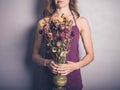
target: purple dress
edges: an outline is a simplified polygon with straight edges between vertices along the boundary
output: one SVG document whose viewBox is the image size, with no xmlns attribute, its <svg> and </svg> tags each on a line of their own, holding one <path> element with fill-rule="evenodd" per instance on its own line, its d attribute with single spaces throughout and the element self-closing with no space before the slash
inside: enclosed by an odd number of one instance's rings
<svg viewBox="0 0 120 90">
<path fill-rule="evenodd" d="M 74 31 L 75 36 L 73 37 L 72 42 L 70 49 L 70 53 L 69 51 L 67 58 L 68 61 L 77 62 L 79 61 L 79 50 L 78 52 L 79 39 L 80 35 L 79 30 L 77 26 L 76 21 L 75 22 L 76 26 L 75 24 L 72 28 L 72 31 Z M 67 76 L 67 81 L 68 79 L 67 83 L 65 87 L 66 90 L 82 90 L 83 86 L 81 76 L 80 70 L 76 70 L 72 72 L 68 75 Z M 54 87 L 54 85 L 52 81 L 52 77 L 53 75 L 50 70 L 46 67 L 44 67 L 44 69 L 42 73 L 43 74 L 42 78 L 41 82 L 42 80 L 41 90 L 52 90 L 52 87 Z M 46 55 L 46 58 L 51 58 L 50 55 Z M 73 15 L 74 21 L 75 19 Z"/>
</svg>

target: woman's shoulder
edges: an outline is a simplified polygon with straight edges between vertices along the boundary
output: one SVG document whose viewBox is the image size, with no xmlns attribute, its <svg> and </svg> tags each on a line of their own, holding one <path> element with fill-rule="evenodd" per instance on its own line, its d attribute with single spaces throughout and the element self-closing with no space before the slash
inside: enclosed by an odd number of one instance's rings
<svg viewBox="0 0 120 90">
<path fill-rule="evenodd" d="M 82 16 L 78 17 L 76 21 L 77 21 L 78 25 L 80 25 L 80 27 L 83 27 L 88 24 L 88 19 L 86 17 Z"/>
<path fill-rule="evenodd" d="M 83 30 L 87 30 L 85 28 L 89 26 L 87 18 L 83 16 L 81 16 L 76 19 L 77 23 L 77 25 L 80 31 L 82 32 Z"/>
<path fill-rule="evenodd" d="M 81 23 L 80 24 L 84 23 L 88 23 L 88 22 L 87 18 L 83 16 L 80 16 L 77 18 L 77 22 Z"/>
</svg>

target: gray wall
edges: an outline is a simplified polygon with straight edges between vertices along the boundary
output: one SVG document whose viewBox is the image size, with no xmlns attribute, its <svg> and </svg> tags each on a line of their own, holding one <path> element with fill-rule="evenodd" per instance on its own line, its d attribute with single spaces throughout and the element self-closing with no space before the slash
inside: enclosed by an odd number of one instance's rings
<svg viewBox="0 0 120 90">
<path fill-rule="evenodd" d="M 41 69 L 37 64 L 33 62 L 31 58 L 32 50 L 34 39 L 34 35 L 36 28 L 36 22 L 42 17 L 41 14 L 44 3 L 43 0 L 0 0 L 0 90 L 39 90 L 40 81 L 41 75 L 40 73 Z M 120 36 L 119 37 L 120 29 L 120 15 L 119 10 L 120 12 L 120 5 L 119 7 L 120 1 L 118 0 L 99 0 L 101 1 L 95 0 L 80 0 L 79 2 L 78 0 L 79 10 L 82 16 L 86 16 L 90 24 L 91 28 L 93 42 L 95 53 L 95 57 L 94 62 L 93 62 L 87 66 L 81 69 L 82 73 L 83 80 L 84 86 L 84 90 L 120 90 L 120 76 L 119 63 L 120 63 L 119 59 L 120 49 L 118 46 L 120 46 L 119 40 Z M 84 51 L 83 46 L 80 39 L 80 52 L 81 59 L 84 55 Z"/>
<path fill-rule="evenodd" d="M 120 1 L 118 0 L 80 0 L 80 5 L 79 5 L 82 16 L 83 16 L 87 17 L 91 27 L 92 33 L 93 45 L 94 43 L 95 57 L 94 62 L 93 62 L 88 66 L 82 69 L 84 86 L 85 86 L 85 90 L 120 90 L 120 69 L 119 71 L 120 65 L 119 66 L 120 60 L 120 50 L 119 45 L 120 47 L 120 40 L 119 42 L 120 36 L 120 12 L 119 14 L 120 8 Z"/>
</svg>

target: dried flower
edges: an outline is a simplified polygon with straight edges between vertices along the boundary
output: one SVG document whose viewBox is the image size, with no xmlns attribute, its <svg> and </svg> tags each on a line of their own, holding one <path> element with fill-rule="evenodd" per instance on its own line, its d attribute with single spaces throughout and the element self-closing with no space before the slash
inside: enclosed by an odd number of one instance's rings
<svg viewBox="0 0 120 90">
<path fill-rule="evenodd" d="M 56 63 L 62 63 L 66 61 L 63 61 L 63 57 L 64 59 L 69 51 L 72 40 L 73 35 L 74 37 L 74 32 L 72 31 L 71 33 L 71 28 L 73 23 L 72 20 L 68 20 L 68 16 L 65 14 L 61 14 L 63 15 L 59 18 L 55 17 L 52 17 L 51 21 L 50 21 L 48 25 L 49 18 L 48 20 L 48 18 L 44 18 L 42 22 L 40 22 L 40 27 L 42 28 L 39 33 L 41 34 L 42 32 L 45 39 L 47 42 L 47 46 L 49 50 L 49 53 L 51 53 L 53 58 L 54 59 Z"/>
<path fill-rule="evenodd" d="M 71 19 L 68 23 L 68 26 L 72 26 L 73 22 Z"/>
<path fill-rule="evenodd" d="M 58 22 L 62 24 L 64 19 L 62 18 L 57 19 Z"/>
<path fill-rule="evenodd" d="M 52 40 L 53 38 L 53 37 L 52 33 L 48 33 L 48 39 Z"/>
<path fill-rule="evenodd" d="M 57 17 L 55 16 L 53 17 L 52 18 L 51 20 L 54 22 L 57 22 Z"/>
<path fill-rule="evenodd" d="M 67 28 L 65 28 L 64 31 L 65 33 L 69 33 L 71 31 Z"/>
<path fill-rule="evenodd" d="M 62 44 L 59 40 L 56 45 L 58 46 L 56 47 L 60 47 Z"/>
<path fill-rule="evenodd" d="M 66 34 L 65 33 L 61 33 L 60 35 L 60 39 L 63 40 L 67 39 L 66 38 Z"/>
<path fill-rule="evenodd" d="M 63 21 L 66 22 L 68 21 L 68 16 L 67 15 L 63 13 L 61 17 L 65 20 Z"/>
<path fill-rule="evenodd" d="M 49 18 L 47 17 L 44 18 L 45 23 L 48 23 L 49 22 Z"/>
<path fill-rule="evenodd" d="M 49 31 L 49 25 L 47 23 L 44 27 L 45 34 L 46 33 Z"/>
<path fill-rule="evenodd" d="M 39 23 L 40 29 L 44 29 L 43 28 L 45 24 L 44 20 L 41 20 Z"/>
</svg>

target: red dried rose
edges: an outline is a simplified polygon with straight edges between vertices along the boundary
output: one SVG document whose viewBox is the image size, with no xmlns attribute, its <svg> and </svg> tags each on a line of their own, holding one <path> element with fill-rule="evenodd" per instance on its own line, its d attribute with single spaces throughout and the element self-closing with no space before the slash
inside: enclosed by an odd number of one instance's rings
<svg viewBox="0 0 120 90">
<path fill-rule="evenodd" d="M 45 33 L 47 33 L 49 30 L 49 25 L 45 25 L 44 28 Z"/>
<path fill-rule="evenodd" d="M 65 33 L 69 33 L 69 29 L 65 28 L 64 31 Z"/>
<path fill-rule="evenodd" d="M 65 33 L 61 33 L 60 36 L 61 40 L 65 40 L 66 38 L 66 34 Z"/>
<path fill-rule="evenodd" d="M 52 33 L 48 33 L 47 37 L 49 38 L 47 39 L 53 39 L 53 37 Z"/>
</svg>

